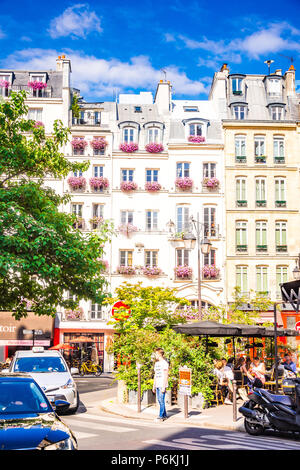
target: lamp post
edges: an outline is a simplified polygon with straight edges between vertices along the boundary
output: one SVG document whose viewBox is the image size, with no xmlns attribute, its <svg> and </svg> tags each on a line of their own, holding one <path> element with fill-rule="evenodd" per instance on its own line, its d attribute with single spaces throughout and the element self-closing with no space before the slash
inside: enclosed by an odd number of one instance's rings
<svg viewBox="0 0 300 470">
<path fill-rule="evenodd" d="M 197 213 L 197 221 L 191 216 L 191 222 L 193 223 L 196 234 L 196 238 L 192 232 L 187 233 L 183 237 L 184 245 L 186 249 L 193 249 L 197 243 L 197 250 L 198 272 L 198 312 L 200 320 L 202 319 L 201 281 L 201 254 L 209 254 L 211 247 L 211 243 L 205 235 L 204 230 L 204 224 L 199 221 L 199 213 Z M 201 240 L 202 233 L 203 231 L 204 238 Z"/>
<path fill-rule="evenodd" d="M 295 280 L 300 280 L 300 254 L 299 252 L 298 257 L 296 261 L 296 265 L 293 271 L 293 276 Z"/>
</svg>

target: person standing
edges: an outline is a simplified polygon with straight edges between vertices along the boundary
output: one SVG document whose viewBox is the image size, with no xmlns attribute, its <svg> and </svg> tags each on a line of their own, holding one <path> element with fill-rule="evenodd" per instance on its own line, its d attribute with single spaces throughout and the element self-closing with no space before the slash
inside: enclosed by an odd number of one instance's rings
<svg viewBox="0 0 300 470">
<path fill-rule="evenodd" d="M 159 405 L 159 416 L 154 421 L 161 422 L 168 418 L 167 417 L 165 403 L 165 396 L 166 390 L 168 386 L 168 381 L 169 365 L 164 356 L 164 352 L 162 348 L 156 348 L 155 351 L 155 358 L 156 360 L 154 368 L 154 375 L 153 392 L 156 393 L 157 398 Z"/>
</svg>

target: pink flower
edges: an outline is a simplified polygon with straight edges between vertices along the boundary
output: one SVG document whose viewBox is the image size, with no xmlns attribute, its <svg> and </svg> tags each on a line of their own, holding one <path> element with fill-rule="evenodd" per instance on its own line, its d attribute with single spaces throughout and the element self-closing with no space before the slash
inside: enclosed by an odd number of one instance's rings
<svg viewBox="0 0 300 470">
<path fill-rule="evenodd" d="M 157 182 L 146 182 L 145 185 L 145 189 L 148 191 L 152 192 L 159 191 L 161 189 L 161 185 Z"/>
<path fill-rule="evenodd" d="M 163 145 L 160 143 L 150 143 L 145 146 L 146 151 L 150 153 L 158 153 L 163 151 L 164 149 Z"/>
<path fill-rule="evenodd" d="M 176 266 L 174 269 L 176 277 L 180 278 L 184 278 L 189 279 L 192 277 L 192 272 L 193 274 L 192 268 L 186 265 L 182 266 Z"/>
<path fill-rule="evenodd" d="M 138 144 L 134 143 L 122 143 L 119 148 L 124 152 L 130 153 L 134 152 L 138 150 Z"/>
<path fill-rule="evenodd" d="M 108 143 L 104 137 L 98 137 L 93 139 L 90 144 L 94 150 L 100 150 L 105 148 L 108 144 Z"/>
<path fill-rule="evenodd" d="M 7 80 L 0 80 L 0 87 L 7 88 L 11 85 L 10 84 Z"/>
<path fill-rule="evenodd" d="M 153 267 L 147 266 L 142 268 L 142 271 L 145 276 L 157 276 L 161 274 L 161 269 L 155 266 Z"/>
<path fill-rule="evenodd" d="M 69 177 L 67 181 L 70 186 L 74 189 L 84 188 L 86 185 L 86 180 L 84 177 L 80 176 L 79 177 L 71 176 L 73 177 Z"/>
<path fill-rule="evenodd" d="M 184 190 L 189 189 L 191 189 L 193 185 L 193 181 L 192 179 L 188 177 L 182 177 L 184 178 L 177 177 L 175 181 L 175 185 L 179 188 Z"/>
<path fill-rule="evenodd" d="M 81 150 L 85 148 L 87 146 L 87 142 L 84 139 L 80 138 L 74 138 L 71 142 L 72 147 L 77 150 Z"/>
<path fill-rule="evenodd" d="M 204 178 L 203 183 L 209 188 L 213 188 L 213 189 L 218 187 L 220 183 L 218 179 L 215 177 L 211 177 L 213 178 Z"/>
<path fill-rule="evenodd" d="M 35 121 L 34 126 L 36 128 L 40 127 L 44 127 L 44 123 L 40 121 Z"/>
<path fill-rule="evenodd" d="M 205 265 L 202 269 L 202 273 L 204 277 L 205 278 L 214 279 L 218 278 L 219 274 L 219 269 L 217 268 L 213 265 Z"/>
<path fill-rule="evenodd" d="M 136 274 L 136 271 L 134 267 L 132 266 L 120 266 L 117 268 L 117 272 L 120 274 L 128 275 L 132 275 Z"/>
<path fill-rule="evenodd" d="M 201 136 L 195 136 L 191 135 L 188 137 L 188 141 L 190 142 L 197 143 L 201 143 L 205 142 L 205 137 Z"/>
<path fill-rule="evenodd" d="M 109 182 L 107 178 L 101 177 L 92 177 L 94 178 L 90 178 L 89 182 L 91 187 L 95 188 L 93 189 L 97 189 L 108 188 L 109 186 Z"/>
<path fill-rule="evenodd" d="M 34 90 L 39 90 L 43 89 L 47 87 L 47 83 L 36 81 L 32 81 L 34 82 L 28 82 L 28 86 L 32 88 Z"/>
<path fill-rule="evenodd" d="M 121 184 L 121 190 L 125 192 L 136 190 L 138 186 L 137 185 L 135 182 L 131 181 L 123 181 Z"/>
<path fill-rule="evenodd" d="M 126 224 L 121 224 L 118 228 L 118 230 L 124 234 L 130 235 L 129 234 L 137 231 L 138 230 L 137 227 L 132 224 L 128 223 Z"/>
</svg>

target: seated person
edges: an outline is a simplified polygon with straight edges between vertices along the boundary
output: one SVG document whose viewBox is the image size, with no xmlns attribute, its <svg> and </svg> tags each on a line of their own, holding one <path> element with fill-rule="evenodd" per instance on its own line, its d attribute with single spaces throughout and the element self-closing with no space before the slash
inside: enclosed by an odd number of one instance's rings
<svg viewBox="0 0 300 470">
<path fill-rule="evenodd" d="M 223 361 L 217 361 L 215 365 L 214 372 L 215 375 L 217 376 L 219 385 L 220 385 L 225 396 L 225 400 L 224 403 L 228 404 L 232 404 L 232 401 L 230 399 L 230 395 L 232 394 L 233 390 L 232 379 L 233 381 L 233 373 L 231 369 L 232 368 L 227 367 L 225 368 Z"/>
</svg>

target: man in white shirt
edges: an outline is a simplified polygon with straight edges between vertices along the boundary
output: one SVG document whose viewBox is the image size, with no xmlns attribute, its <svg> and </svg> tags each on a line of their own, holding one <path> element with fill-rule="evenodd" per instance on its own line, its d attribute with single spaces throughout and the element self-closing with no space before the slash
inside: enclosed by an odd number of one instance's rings
<svg viewBox="0 0 300 470">
<path fill-rule="evenodd" d="M 154 377 L 153 392 L 157 394 L 157 398 L 160 408 L 159 413 L 159 417 L 155 420 L 161 422 L 167 418 L 166 410 L 165 405 L 165 397 L 166 389 L 168 385 L 168 378 L 169 366 L 167 362 L 164 357 L 164 351 L 160 348 L 155 349 L 155 354 L 156 362 L 154 368 L 154 373 L 155 371 Z"/>
</svg>

